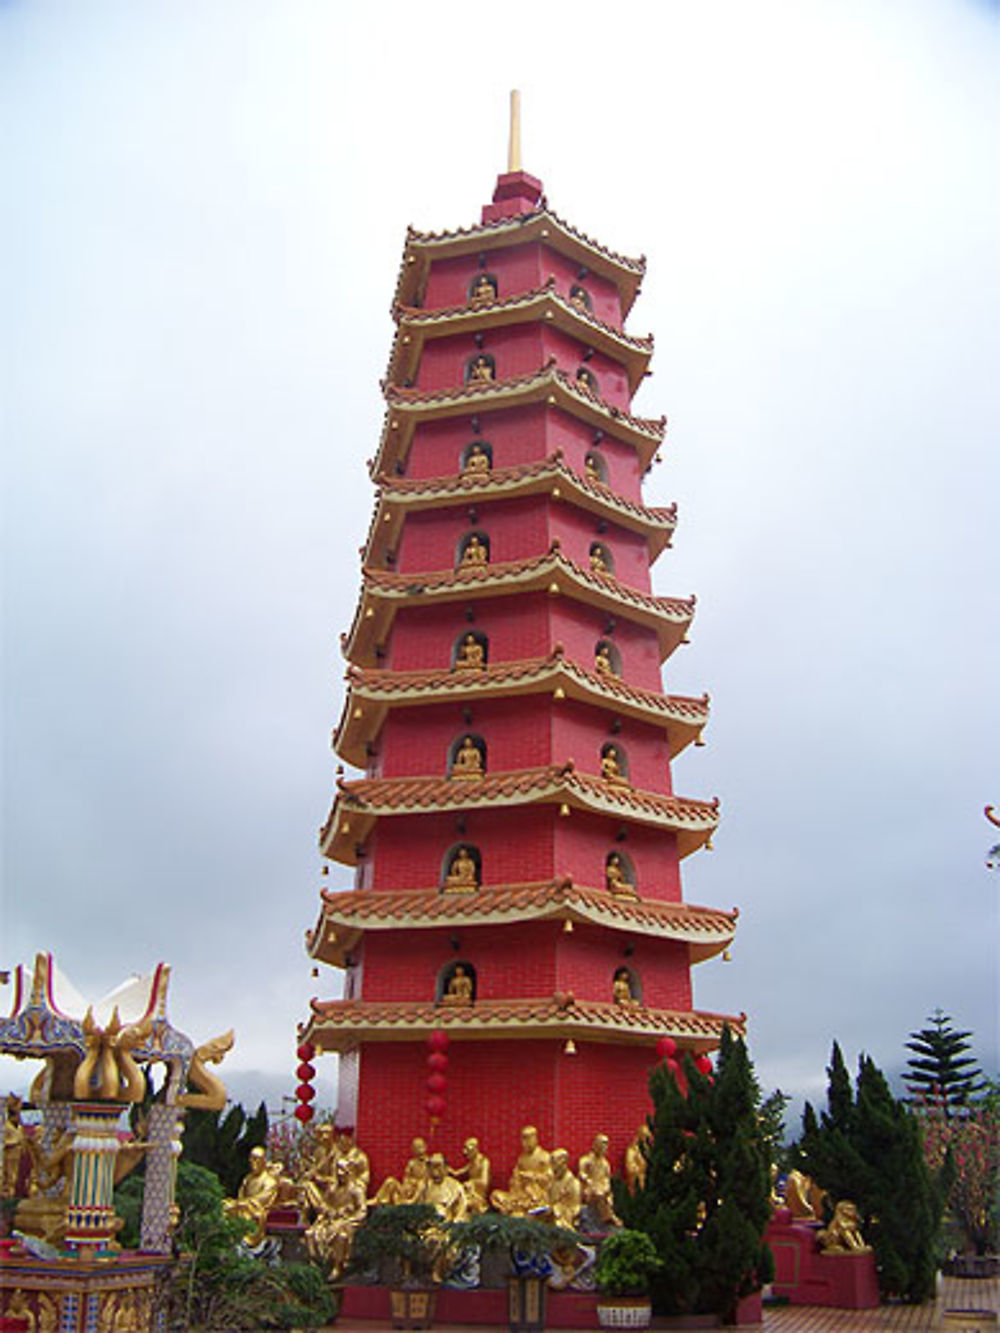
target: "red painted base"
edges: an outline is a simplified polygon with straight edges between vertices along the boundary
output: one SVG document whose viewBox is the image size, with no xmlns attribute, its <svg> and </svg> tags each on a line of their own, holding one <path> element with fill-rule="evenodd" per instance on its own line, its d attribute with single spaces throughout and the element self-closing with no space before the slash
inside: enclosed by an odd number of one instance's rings
<svg viewBox="0 0 1000 1333">
<path fill-rule="evenodd" d="M 770 1246 L 775 1259 L 775 1278 L 771 1286 L 775 1294 L 786 1297 L 791 1303 L 851 1309 L 869 1309 L 879 1306 L 879 1293 L 873 1253 L 823 1255 L 819 1252 L 816 1240 L 817 1226 L 788 1220 L 780 1214 L 769 1223 L 765 1238 Z"/>
<path fill-rule="evenodd" d="M 508 1320 L 508 1294 L 506 1289 L 451 1290 L 446 1288 L 438 1290 L 435 1314 L 435 1325 L 493 1325 L 506 1327 Z M 585 1329 L 599 1327 L 596 1294 L 549 1291 L 546 1302 L 546 1328 Z M 388 1288 L 380 1286 L 348 1286 L 343 1289 L 340 1317 L 382 1321 L 388 1326 L 390 1308 Z"/>
</svg>

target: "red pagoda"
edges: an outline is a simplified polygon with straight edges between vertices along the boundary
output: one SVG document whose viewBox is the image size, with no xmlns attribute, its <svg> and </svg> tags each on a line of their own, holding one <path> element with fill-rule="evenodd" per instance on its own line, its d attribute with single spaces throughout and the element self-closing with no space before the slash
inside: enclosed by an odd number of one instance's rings
<svg viewBox="0 0 1000 1333">
<path fill-rule="evenodd" d="M 692 1010 L 690 968 L 731 944 L 737 914 L 683 903 L 679 863 L 708 842 L 718 820 L 717 803 L 673 795 L 670 761 L 702 733 L 708 701 L 663 693 L 659 667 L 686 638 L 695 602 L 651 593 L 650 565 L 672 541 L 676 510 L 645 507 L 640 487 L 664 435 L 665 421 L 633 417 L 630 402 L 647 370 L 653 343 L 623 330 L 646 266 L 590 239 L 549 210 L 541 186 L 513 157 L 478 225 L 448 233 L 408 232 L 394 302 L 397 325 L 384 386 L 388 409 L 371 472 L 377 488 L 357 610 L 343 642 L 349 685 L 333 748 L 362 778 L 341 779 L 319 843 L 324 857 L 355 869 L 352 889 L 323 892 L 320 918 L 307 939 L 312 958 L 346 970 L 343 1000 L 315 1001 L 299 1039 L 340 1055 L 339 1124 L 350 1125 L 371 1160 L 373 1183 L 403 1166 L 415 1134 L 456 1158 L 466 1135 L 477 1135 L 501 1184 L 518 1154 L 521 1126 L 535 1125 L 542 1144 L 584 1154 L 597 1132 L 608 1133 L 616 1165 L 648 1112 L 647 1073 L 666 1048 L 703 1054 L 715 1048 L 725 1021 L 741 1032 L 744 1020 Z"/>
</svg>

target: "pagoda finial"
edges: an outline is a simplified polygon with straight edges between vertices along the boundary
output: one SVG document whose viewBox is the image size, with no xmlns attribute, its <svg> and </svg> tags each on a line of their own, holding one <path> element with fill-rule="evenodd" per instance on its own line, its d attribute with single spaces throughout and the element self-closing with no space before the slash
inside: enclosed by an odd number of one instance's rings
<svg viewBox="0 0 1000 1333">
<path fill-rule="evenodd" d="M 520 91 L 515 89 L 510 91 L 510 116 L 507 173 L 522 171 L 521 136 L 521 114 Z"/>
</svg>

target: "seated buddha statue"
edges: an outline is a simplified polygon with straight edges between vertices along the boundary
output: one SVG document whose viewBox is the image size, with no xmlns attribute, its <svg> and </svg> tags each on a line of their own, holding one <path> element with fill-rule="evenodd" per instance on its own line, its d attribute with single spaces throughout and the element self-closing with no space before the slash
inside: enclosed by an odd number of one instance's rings
<svg viewBox="0 0 1000 1333">
<path fill-rule="evenodd" d="M 550 1153 L 539 1145 L 537 1127 L 525 1126 L 521 1132 L 521 1153 L 511 1173 L 507 1191 L 494 1190 L 491 1196 L 491 1203 L 494 1209 L 503 1214 L 521 1216 L 548 1208 L 548 1189 L 553 1177 Z"/>
<path fill-rule="evenodd" d="M 453 1176 L 462 1181 L 468 1208 L 469 1214 L 481 1214 L 487 1211 L 489 1206 L 489 1190 L 491 1175 L 491 1165 L 489 1159 L 481 1152 L 478 1138 L 471 1136 L 464 1141 L 463 1152 L 466 1160 L 463 1166 L 450 1169 Z"/>
<path fill-rule="evenodd" d="M 244 1239 L 248 1248 L 256 1248 L 265 1240 L 267 1215 L 276 1202 L 279 1188 L 279 1178 L 269 1167 L 265 1148 L 258 1146 L 251 1150 L 249 1160 L 250 1169 L 241 1183 L 237 1196 L 223 1201 L 223 1209 L 226 1215 L 245 1219 L 253 1224 L 250 1232 Z"/>
<path fill-rule="evenodd" d="M 601 755 L 601 775 L 605 781 L 618 785 L 628 785 L 628 781 L 622 772 L 619 753 L 616 747 L 609 746 Z"/>
<path fill-rule="evenodd" d="M 580 1158 L 578 1165 L 583 1206 L 589 1209 L 601 1224 L 607 1226 L 621 1226 L 621 1221 L 614 1211 L 612 1192 L 612 1171 L 608 1157 L 609 1139 L 606 1134 L 598 1133 L 593 1139 L 591 1151 Z"/>
<path fill-rule="evenodd" d="M 610 572 L 602 548 L 595 544 L 591 549 L 589 555 L 589 566 L 591 571 L 602 574 L 606 574 Z"/>
<path fill-rule="evenodd" d="M 577 387 L 582 389 L 589 394 L 595 394 L 597 390 L 597 384 L 596 379 L 592 373 L 585 367 L 580 367 L 576 373 L 575 381 Z"/>
<path fill-rule="evenodd" d="M 473 634 L 467 633 L 464 638 L 456 656 L 455 669 L 480 670 L 484 669 L 485 664 L 483 647 Z"/>
<path fill-rule="evenodd" d="M 473 1002 L 473 985 L 472 980 L 462 964 L 457 964 L 441 998 L 441 1003 L 456 1006 L 470 1006 Z"/>
<path fill-rule="evenodd" d="M 434 1153 L 427 1160 L 427 1175 L 418 1201 L 432 1206 L 445 1221 L 456 1222 L 465 1220 L 468 1214 L 468 1205 L 466 1195 L 461 1184 L 449 1173 L 443 1156 L 439 1153 Z"/>
<path fill-rule="evenodd" d="M 600 643 L 595 652 L 595 659 L 594 663 L 595 669 L 598 673 L 614 675 L 617 674 L 612 660 L 610 648 L 606 643 Z"/>
<path fill-rule="evenodd" d="M 333 1180 L 319 1200 L 315 1219 L 305 1232 L 305 1241 L 309 1257 L 315 1262 L 326 1268 L 329 1281 L 335 1283 L 340 1280 L 349 1261 L 355 1232 L 366 1216 L 367 1206 L 364 1189 L 352 1174 L 348 1163 L 342 1160 L 335 1164 Z"/>
<path fill-rule="evenodd" d="M 473 566 L 484 565 L 488 563 L 489 554 L 486 546 L 476 534 L 472 534 L 462 550 L 460 561 L 460 566 Z"/>
<path fill-rule="evenodd" d="M 415 1137 L 411 1144 L 411 1157 L 407 1162 L 401 1179 L 390 1176 L 383 1181 L 371 1202 L 372 1206 L 383 1204 L 406 1204 L 418 1202 L 422 1193 L 428 1170 L 427 1153 L 427 1142 L 421 1137 Z"/>
<path fill-rule="evenodd" d="M 628 880 L 622 859 L 618 853 L 614 852 L 607 858 L 605 873 L 606 886 L 609 891 L 620 896 L 636 897 L 634 887 Z"/>
<path fill-rule="evenodd" d="M 470 303 L 485 303 L 495 301 L 497 297 L 497 289 L 495 281 L 487 274 L 483 273 L 479 275 L 473 284 L 470 296 Z"/>
<path fill-rule="evenodd" d="M 478 880 L 476 864 L 466 847 L 462 846 L 458 850 L 452 860 L 445 881 L 445 890 L 458 891 L 472 891 L 478 887 Z"/>
<path fill-rule="evenodd" d="M 463 469 L 464 473 L 485 474 L 491 470 L 491 463 L 488 455 L 481 445 L 475 443 L 468 449 Z"/>
<path fill-rule="evenodd" d="M 615 973 L 612 990 L 613 998 L 616 1004 L 629 1007 L 637 1006 L 638 1002 L 633 993 L 630 976 L 627 969 L 621 968 Z"/>
<path fill-rule="evenodd" d="M 346 1163 L 351 1177 L 362 1189 L 363 1194 L 367 1195 L 370 1178 L 370 1167 L 368 1155 L 357 1144 L 352 1133 L 343 1130 L 338 1137 L 337 1148 L 338 1160 Z"/>
<path fill-rule="evenodd" d="M 467 379 L 472 384 L 493 382 L 494 378 L 494 371 L 492 362 L 485 354 L 481 354 L 474 358 L 469 368 Z"/>
<path fill-rule="evenodd" d="M 466 736 L 453 759 L 450 776 L 455 779 L 464 780 L 479 780 L 483 775 L 482 753 L 470 737 Z"/>
<path fill-rule="evenodd" d="M 569 1152 L 562 1148 L 553 1150 L 551 1157 L 552 1178 L 547 1191 L 546 1210 L 542 1217 L 553 1224 L 568 1229 L 574 1229 L 582 1203 L 581 1183 L 569 1168 Z"/>
<path fill-rule="evenodd" d="M 584 472 L 587 479 L 596 482 L 601 482 L 602 478 L 598 469 L 598 466 L 593 454 L 587 453 L 584 460 Z"/>
</svg>

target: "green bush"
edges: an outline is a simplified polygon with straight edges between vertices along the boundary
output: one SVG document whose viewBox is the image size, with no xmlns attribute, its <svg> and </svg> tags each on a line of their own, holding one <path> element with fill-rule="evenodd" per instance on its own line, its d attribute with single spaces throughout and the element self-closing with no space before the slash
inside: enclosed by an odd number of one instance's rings
<svg viewBox="0 0 1000 1333">
<path fill-rule="evenodd" d="M 599 1291 L 615 1296 L 647 1295 L 649 1291 L 650 1279 L 663 1265 L 650 1238 L 644 1233 L 627 1228 L 613 1233 L 603 1241 L 594 1274 L 596 1286 Z"/>
</svg>

